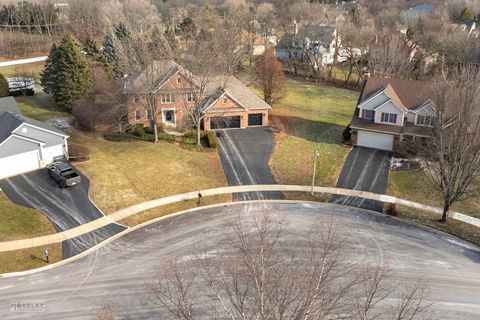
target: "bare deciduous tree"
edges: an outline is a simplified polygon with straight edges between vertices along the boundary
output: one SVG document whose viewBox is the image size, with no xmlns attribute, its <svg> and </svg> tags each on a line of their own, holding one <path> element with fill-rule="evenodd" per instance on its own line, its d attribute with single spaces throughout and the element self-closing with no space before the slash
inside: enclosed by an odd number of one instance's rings
<svg viewBox="0 0 480 320">
<path fill-rule="evenodd" d="M 253 70 L 253 78 L 257 85 L 259 85 L 263 92 L 263 98 L 268 104 L 272 106 L 278 103 L 287 96 L 287 89 L 285 80 L 285 76 L 282 63 L 276 58 L 275 53 L 273 49 L 268 49 L 259 57 L 258 57 Z"/>
<path fill-rule="evenodd" d="M 389 278 L 389 268 L 381 264 L 375 267 L 363 266 L 350 262 L 342 251 L 343 240 L 334 223 L 315 226 L 307 238 L 299 239 L 289 232 L 288 222 L 284 219 L 267 212 L 256 213 L 238 212 L 228 220 L 212 250 L 201 250 L 198 255 L 174 259 L 161 267 L 156 275 L 146 281 L 146 289 L 149 297 L 176 319 L 193 319 L 207 315 L 212 318 L 245 319 L 331 319 L 337 317 L 344 319 L 374 319 L 380 316 L 388 316 L 397 319 L 417 319 L 426 312 L 426 305 L 423 300 L 424 288 L 420 281 L 409 289 L 401 288 Z M 384 301 L 394 296 L 398 304 L 392 307 Z"/>
<path fill-rule="evenodd" d="M 477 197 L 480 190 L 480 77 L 479 68 L 465 65 L 450 72 L 441 74 L 433 80 L 431 100 L 435 109 L 431 131 L 426 141 L 422 141 L 418 146 L 425 158 L 425 173 L 427 178 L 437 189 L 443 199 L 443 213 L 441 221 L 446 222 L 450 208 L 455 202 L 461 201 L 473 196 Z"/>
</svg>

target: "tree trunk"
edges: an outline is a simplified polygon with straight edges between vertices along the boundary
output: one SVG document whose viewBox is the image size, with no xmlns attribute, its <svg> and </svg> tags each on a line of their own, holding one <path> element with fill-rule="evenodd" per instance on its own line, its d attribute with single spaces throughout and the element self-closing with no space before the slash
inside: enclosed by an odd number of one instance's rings
<svg viewBox="0 0 480 320">
<path fill-rule="evenodd" d="M 449 202 L 446 200 L 445 199 L 444 204 L 442 217 L 439 221 L 443 223 L 445 223 L 447 220 L 449 210 L 450 206 Z"/>
<path fill-rule="evenodd" d="M 196 125 L 197 142 L 197 145 L 200 146 L 201 146 L 201 130 L 200 126 L 201 122 L 201 119 L 198 119 Z"/>
<path fill-rule="evenodd" d="M 157 143 L 158 141 L 158 125 L 157 127 L 156 117 L 153 122 L 154 136 L 154 143 Z"/>
</svg>

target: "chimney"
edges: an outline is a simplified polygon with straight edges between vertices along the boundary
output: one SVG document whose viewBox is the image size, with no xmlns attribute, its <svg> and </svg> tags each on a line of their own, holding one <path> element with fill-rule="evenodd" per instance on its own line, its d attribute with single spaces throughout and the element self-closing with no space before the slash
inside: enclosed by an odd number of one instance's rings
<svg viewBox="0 0 480 320">
<path fill-rule="evenodd" d="M 298 25 L 296 19 L 294 19 L 293 22 L 293 35 L 296 35 L 298 32 Z"/>
</svg>

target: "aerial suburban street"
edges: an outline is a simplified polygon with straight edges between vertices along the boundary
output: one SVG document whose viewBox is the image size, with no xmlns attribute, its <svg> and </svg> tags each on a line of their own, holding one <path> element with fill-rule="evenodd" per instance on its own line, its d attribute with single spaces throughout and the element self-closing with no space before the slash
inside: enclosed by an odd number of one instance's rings
<svg viewBox="0 0 480 320">
<path fill-rule="evenodd" d="M 162 319 L 319 319 L 370 320 L 480 319 L 480 0 L 121 0 L 1 0 L 0 5 L 0 319 L 93 320 Z"/>
<path fill-rule="evenodd" d="M 36 273 L 0 279 L 0 314 L 8 314 L 8 319 L 32 319 L 32 313 L 9 312 L 10 301 L 21 300 L 41 300 L 45 302 L 45 312 L 34 313 L 34 319 L 82 319 L 91 314 L 96 307 L 106 302 L 113 302 L 119 306 L 121 312 L 134 319 L 164 318 L 166 314 L 149 302 L 144 293 L 144 282 L 167 259 L 172 256 L 187 257 L 194 254 L 200 248 L 206 252 L 215 252 L 215 242 L 225 220 L 239 212 L 243 214 L 266 211 L 277 214 L 286 219 L 289 228 L 299 238 L 315 224 L 328 223 L 332 220 L 347 236 L 346 252 L 348 258 L 364 264 L 390 263 L 395 278 L 405 283 L 420 277 L 429 284 L 428 301 L 434 302 L 432 318 L 451 319 L 474 319 L 480 317 L 480 299 L 478 269 L 480 250 L 464 243 L 426 229 L 366 211 L 337 205 L 307 203 L 303 204 L 265 204 L 258 202 L 195 211 L 173 218 L 168 218 L 135 231 L 70 264 Z M 289 246 L 288 241 L 281 246 Z"/>
</svg>

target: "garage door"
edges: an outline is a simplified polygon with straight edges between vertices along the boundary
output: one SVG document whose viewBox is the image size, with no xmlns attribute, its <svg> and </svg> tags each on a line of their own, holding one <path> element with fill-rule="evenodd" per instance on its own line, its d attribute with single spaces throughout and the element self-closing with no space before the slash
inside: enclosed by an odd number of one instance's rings
<svg viewBox="0 0 480 320">
<path fill-rule="evenodd" d="M 44 148 L 42 152 L 44 161 L 45 161 L 45 164 L 49 164 L 53 162 L 55 158 L 58 158 L 64 155 L 63 150 L 63 145 L 54 145 L 56 146 L 52 146 Z"/>
<path fill-rule="evenodd" d="M 373 132 L 367 131 L 362 131 L 358 131 L 357 145 L 360 146 L 390 151 L 392 150 L 394 137 L 393 135 Z"/>
<path fill-rule="evenodd" d="M 234 128 L 240 128 L 240 116 L 232 116 L 230 117 L 213 117 L 210 119 L 211 123 L 211 129 L 215 129 Z"/>
<path fill-rule="evenodd" d="M 39 169 L 40 165 L 38 151 L 36 150 L 4 158 L 0 158 L 0 179 L 17 175 L 23 173 Z"/>
<path fill-rule="evenodd" d="M 259 114 L 249 114 L 248 117 L 248 126 L 261 126 L 262 124 L 262 120 L 263 116 L 262 113 L 257 113 Z"/>
</svg>

